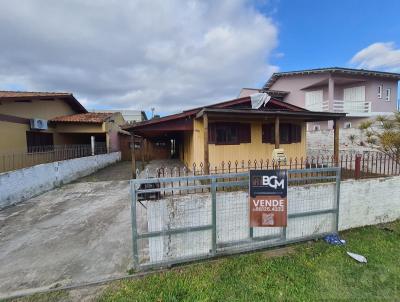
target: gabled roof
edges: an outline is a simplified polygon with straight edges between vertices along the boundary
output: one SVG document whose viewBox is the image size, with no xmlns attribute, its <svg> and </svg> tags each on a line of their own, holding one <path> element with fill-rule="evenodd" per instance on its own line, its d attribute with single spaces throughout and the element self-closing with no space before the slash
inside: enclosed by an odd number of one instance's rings
<svg viewBox="0 0 400 302">
<path fill-rule="evenodd" d="M 124 129 L 135 129 L 144 128 L 148 126 L 182 119 L 194 118 L 199 112 L 205 108 L 223 109 L 228 108 L 233 108 L 246 110 L 246 106 L 251 108 L 251 98 L 248 96 L 213 104 L 184 111 L 181 113 L 171 115 L 155 119 L 145 121 L 131 125 L 126 126 Z M 278 110 L 283 111 L 308 112 L 306 109 L 287 103 L 281 101 L 273 98 L 271 98 L 267 105 L 275 109 L 270 109 L 270 111 Z"/>
<path fill-rule="evenodd" d="M 0 91 L 0 101 L 15 100 L 26 100 L 28 101 L 34 99 L 50 100 L 56 98 L 63 100 L 68 103 L 71 107 L 73 109 L 77 112 L 82 113 L 86 113 L 87 111 L 79 102 L 73 95 L 72 93 L 60 92 L 39 92 L 17 91 Z"/>
<path fill-rule="evenodd" d="M 312 74 L 327 73 L 331 73 L 352 75 L 382 77 L 389 78 L 397 80 L 400 80 L 400 74 L 398 73 L 386 72 L 361 69 L 357 69 L 338 67 L 329 67 L 325 68 L 321 68 L 301 70 L 295 71 L 281 72 L 273 73 L 273 74 L 263 87 L 263 89 L 268 89 L 275 83 L 277 79 L 284 76 L 303 75 Z"/>
<path fill-rule="evenodd" d="M 90 113 L 85 113 L 69 115 L 62 116 L 53 118 L 54 119 L 49 120 L 50 122 L 63 123 L 101 123 L 105 122 L 108 118 L 112 117 L 115 113 L 100 113 L 88 112 Z"/>
</svg>

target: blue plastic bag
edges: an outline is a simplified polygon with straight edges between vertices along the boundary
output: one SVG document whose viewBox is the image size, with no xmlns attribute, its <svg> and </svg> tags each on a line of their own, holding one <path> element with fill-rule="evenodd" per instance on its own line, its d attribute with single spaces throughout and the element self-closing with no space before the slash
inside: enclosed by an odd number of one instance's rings
<svg viewBox="0 0 400 302">
<path fill-rule="evenodd" d="M 337 234 L 332 234 L 324 237 L 325 242 L 326 242 L 332 245 L 343 245 L 345 244 L 345 240 L 341 240 Z"/>
</svg>

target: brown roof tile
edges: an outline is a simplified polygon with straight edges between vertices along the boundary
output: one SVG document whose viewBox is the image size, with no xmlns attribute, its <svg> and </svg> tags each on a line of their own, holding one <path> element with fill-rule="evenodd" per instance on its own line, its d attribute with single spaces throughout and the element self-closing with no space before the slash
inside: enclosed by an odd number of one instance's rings
<svg viewBox="0 0 400 302">
<path fill-rule="evenodd" d="M 90 113 L 85 113 L 56 117 L 50 120 L 50 122 L 71 123 L 102 123 L 105 121 L 115 113 L 100 113 L 88 112 Z"/>
</svg>

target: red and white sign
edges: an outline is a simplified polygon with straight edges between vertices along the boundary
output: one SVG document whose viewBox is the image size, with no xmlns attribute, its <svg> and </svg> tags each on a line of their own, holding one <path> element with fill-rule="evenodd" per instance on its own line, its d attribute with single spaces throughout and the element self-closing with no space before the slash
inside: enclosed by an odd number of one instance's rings
<svg viewBox="0 0 400 302">
<path fill-rule="evenodd" d="M 285 196 L 284 198 L 278 195 L 259 195 L 255 197 L 250 197 L 250 227 L 278 227 L 287 226 L 287 199 Z"/>
</svg>

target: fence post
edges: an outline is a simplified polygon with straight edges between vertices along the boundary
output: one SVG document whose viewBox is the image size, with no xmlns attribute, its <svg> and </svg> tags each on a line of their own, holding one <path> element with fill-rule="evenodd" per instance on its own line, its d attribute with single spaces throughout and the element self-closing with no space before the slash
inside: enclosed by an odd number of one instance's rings
<svg viewBox="0 0 400 302">
<path fill-rule="evenodd" d="M 136 192 L 135 183 L 132 181 L 130 181 L 131 201 L 131 217 L 132 235 L 132 239 L 133 257 L 133 261 L 134 269 L 138 270 L 139 260 L 138 252 L 137 231 L 136 210 Z"/>
<path fill-rule="evenodd" d="M 92 156 L 95 155 L 95 137 L 93 136 L 91 136 L 91 150 Z"/>
<path fill-rule="evenodd" d="M 359 154 L 357 154 L 355 158 L 355 168 L 354 175 L 355 179 L 359 179 L 361 176 L 361 160 L 362 156 Z"/>
<path fill-rule="evenodd" d="M 211 180 L 211 204 L 212 210 L 211 208 L 212 218 L 212 254 L 213 256 L 216 255 L 217 245 L 216 216 L 216 180 L 217 179 L 213 178 Z"/>
<path fill-rule="evenodd" d="M 339 219 L 340 201 L 340 191 L 341 173 L 341 168 L 337 167 L 336 176 L 335 196 L 336 208 L 335 225 L 337 234 L 339 231 Z"/>
</svg>

